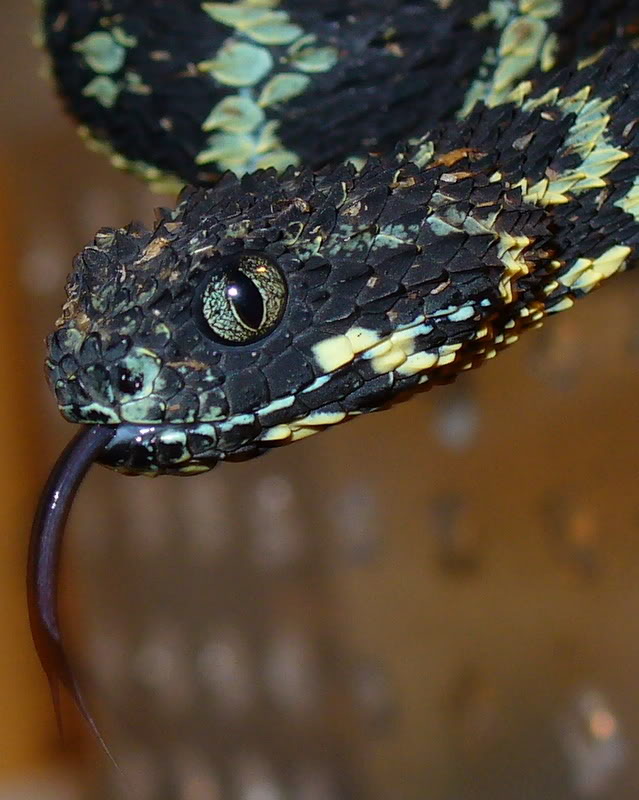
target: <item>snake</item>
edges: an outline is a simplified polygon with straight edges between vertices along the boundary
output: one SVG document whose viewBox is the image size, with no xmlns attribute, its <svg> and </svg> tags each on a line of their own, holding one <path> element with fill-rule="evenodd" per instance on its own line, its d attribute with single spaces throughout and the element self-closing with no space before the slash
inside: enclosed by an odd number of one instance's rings
<svg viewBox="0 0 639 800">
<path fill-rule="evenodd" d="M 64 521 L 76 491 L 92 462 L 133 475 L 190 475 L 275 450 L 453 379 L 486 361 L 636 262 L 639 240 L 639 2 L 556 0 L 234 0 L 229 2 L 100 0 L 41 0 L 41 39 L 48 54 L 50 75 L 82 138 L 112 163 L 164 189 L 186 185 L 173 208 L 158 208 L 153 227 L 102 228 L 74 260 L 62 313 L 47 341 L 46 374 L 64 419 L 81 427 L 51 473 L 34 521 L 29 562 L 29 603 L 36 646 L 52 685 L 62 682 L 99 736 L 64 652 L 57 611 L 57 572 Z"/>
</svg>

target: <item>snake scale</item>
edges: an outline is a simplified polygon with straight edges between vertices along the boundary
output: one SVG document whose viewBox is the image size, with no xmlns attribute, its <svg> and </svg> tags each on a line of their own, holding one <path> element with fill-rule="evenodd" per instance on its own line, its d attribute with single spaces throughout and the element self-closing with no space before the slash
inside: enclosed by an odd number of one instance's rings
<svg viewBox="0 0 639 800">
<path fill-rule="evenodd" d="M 69 499 L 92 460 L 131 474 L 204 472 L 222 460 L 243 460 L 385 406 L 409 391 L 445 383 L 483 362 L 636 261 L 639 223 L 639 2 L 557 0 L 237 0 L 230 2 L 99 0 L 43 0 L 43 33 L 55 82 L 83 137 L 114 163 L 164 187 L 188 182 L 174 209 L 159 209 L 153 229 L 134 223 L 123 229 L 102 229 L 76 258 L 61 318 L 48 341 L 47 373 L 63 416 L 84 428 L 52 477 L 34 527 L 30 577 L 32 616 L 49 674 L 62 679 L 82 702 L 62 649 L 55 608 L 55 570 L 66 506 L 52 500 L 63 481 Z"/>
</svg>

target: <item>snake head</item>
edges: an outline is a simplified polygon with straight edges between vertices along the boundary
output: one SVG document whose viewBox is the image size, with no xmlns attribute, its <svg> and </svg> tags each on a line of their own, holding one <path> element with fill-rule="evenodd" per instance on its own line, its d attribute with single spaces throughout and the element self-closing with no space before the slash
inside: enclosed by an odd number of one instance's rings
<svg viewBox="0 0 639 800">
<path fill-rule="evenodd" d="M 73 422 L 118 426 L 101 461 L 125 472 L 201 472 L 221 460 L 249 458 L 277 445 L 295 441 L 358 414 L 382 407 L 398 394 L 426 382 L 447 382 L 478 355 L 490 352 L 491 319 L 513 301 L 512 281 L 528 270 L 523 253 L 540 233 L 539 212 L 522 205 L 519 195 L 490 182 L 492 166 L 477 168 L 477 153 L 459 150 L 453 157 L 464 162 L 464 181 L 450 182 L 448 157 L 426 171 L 400 155 L 371 161 L 359 172 L 347 165 L 319 173 L 291 168 L 279 177 L 273 169 L 238 178 L 228 173 L 214 188 L 186 189 L 175 210 L 161 210 L 152 232 L 134 224 L 122 230 L 105 229 L 79 254 L 67 286 L 68 297 L 58 329 L 49 339 L 48 375 L 64 417 Z M 475 188 L 476 203 L 465 201 L 469 180 Z"/>
<path fill-rule="evenodd" d="M 153 231 L 136 224 L 120 230 L 103 229 L 76 258 L 67 286 L 67 299 L 56 332 L 49 337 L 48 377 L 63 415 L 69 422 L 118 426 L 101 460 L 107 465 L 129 473 L 189 473 L 207 470 L 221 459 L 240 459 L 257 455 L 272 446 L 302 438 L 378 402 L 379 389 L 389 390 L 390 381 L 369 383 L 378 376 L 353 370 L 354 349 L 344 334 L 363 324 L 377 332 L 363 343 L 372 345 L 390 325 L 388 316 L 371 307 L 357 326 L 361 310 L 355 299 L 374 273 L 363 256 L 369 240 L 355 235 L 352 212 L 335 231 L 337 206 L 343 203 L 356 174 L 351 167 L 339 167 L 339 173 L 322 176 L 292 169 L 278 177 L 273 169 L 239 179 L 229 174 L 213 189 L 185 189 L 176 210 L 160 210 Z M 395 303 L 384 301 L 383 313 Z M 350 236 L 350 251 L 342 245 Z"/>
<path fill-rule="evenodd" d="M 127 472 L 198 472 L 209 468 L 222 458 L 243 458 L 263 451 L 266 432 L 276 424 L 277 411 L 289 410 L 296 394 L 314 378 L 290 344 L 311 325 L 312 315 L 302 298 L 308 281 L 300 271 L 301 263 L 281 221 L 308 215 L 307 203 L 291 195 L 292 186 L 271 171 L 241 181 L 230 174 L 211 190 L 186 190 L 176 210 L 160 210 L 153 231 L 135 223 L 121 230 L 103 229 L 76 258 L 67 286 L 67 299 L 55 333 L 49 337 L 48 375 L 62 414 L 68 421 L 118 426 L 116 434 L 103 459 L 109 465 Z M 291 183 L 299 186 L 299 174 Z"/>
</svg>

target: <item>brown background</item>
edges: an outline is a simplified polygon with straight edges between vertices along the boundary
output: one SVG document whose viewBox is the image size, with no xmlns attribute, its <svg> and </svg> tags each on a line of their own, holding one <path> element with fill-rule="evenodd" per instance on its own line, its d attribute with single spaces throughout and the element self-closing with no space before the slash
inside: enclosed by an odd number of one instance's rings
<svg viewBox="0 0 639 800">
<path fill-rule="evenodd" d="M 2 282 L 0 304 L 0 799 L 281 800 L 517 800 L 637 797 L 639 725 L 639 534 L 638 451 L 639 284 L 634 274 L 620 279 L 479 371 L 450 386 L 258 460 L 185 481 L 129 479 L 95 468 L 83 489 L 70 528 L 64 619 L 85 686 L 129 784 L 108 768 L 71 709 L 67 709 L 67 748 L 59 743 L 47 690 L 28 635 L 23 586 L 27 535 L 37 491 L 72 429 L 59 418 L 42 377 L 43 339 L 56 316 L 72 255 L 102 226 L 151 219 L 152 206 L 164 201 L 85 150 L 38 72 L 42 60 L 29 44 L 34 12 L 23 0 L 4 0 L 0 45 L 4 65 L 0 86 L 0 235 Z"/>
</svg>

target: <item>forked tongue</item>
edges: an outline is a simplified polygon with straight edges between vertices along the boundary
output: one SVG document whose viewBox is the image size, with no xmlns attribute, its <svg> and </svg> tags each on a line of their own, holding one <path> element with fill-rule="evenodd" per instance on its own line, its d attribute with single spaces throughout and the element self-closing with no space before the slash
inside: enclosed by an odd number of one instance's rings
<svg viewBox="0 0 639 800">
<path fill-rule="evenodd" d="M 66 520 L 78 488 L 91 465 L 113 436 L 117 428 L 111 426 L 85 425 L 67 446 L 55 464 L 43 490 L 33 523 L 29 549 L 27 583 L 29 614 L 32 633 L 37 652 L 48 679 L 60 729 L 61 725 L 59 698 L 60 683 L 65 687 L 103 749 L 115 767 L 119 769 L 86 704 L 65 652 L 59 625 L 58 608 L 58 582 L 61 551 Z"/>
</svg>

